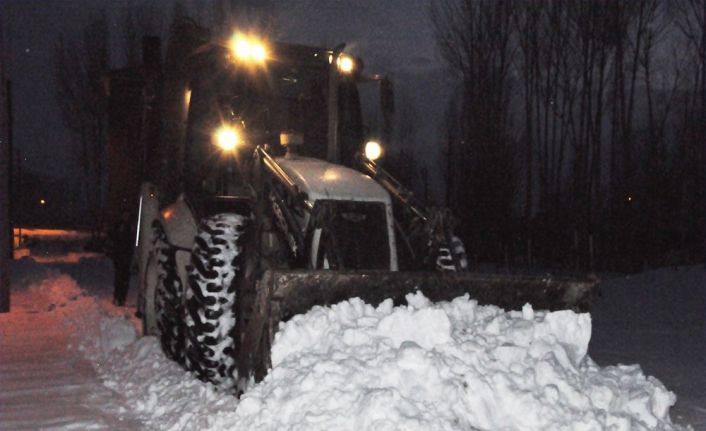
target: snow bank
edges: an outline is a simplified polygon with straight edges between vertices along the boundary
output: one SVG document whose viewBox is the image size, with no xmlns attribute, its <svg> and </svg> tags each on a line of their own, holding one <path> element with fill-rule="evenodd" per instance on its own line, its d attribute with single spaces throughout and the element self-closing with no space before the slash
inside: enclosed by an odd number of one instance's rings
<svg viewBox="0 0 706 431">
<path fill-rule="evenodd" d="M 394 307 L 389 300 L 374 308 L 355 298 L 330 307 L 317 307 L 281 325 L 272 350 L 273 368 L 263 382 L 253 386 L 239 401 L 199 381 L 165 358 L 155 337 L 138 338 L 133 310 L 111 306 L 110 264 L 104 259 L 84 259 L 75 264 L 41 264 L 28 257 L 12 263 L 13 312 L 4 321 L 7 330 L 22 319 L 44 329 L 70 328 L 71 338 L 64 329 L 55 331 L 76 351 L 92 362 L 104 384 L 117 396 L 97 397 L 83 406 L 95 408 L 97 424 L 107 412 L 156 430 L 227 429 L 301 430 L 356 429 L 454 430 L 467 429 L 678 430 L 668 416 L 676 398 L 656 378 L 646 377 L 638 365 L 599 367 L 586 355 L 592 328 L 590 316 L 565 311 L 546 314 L 526 306 L 522 311 L 508 312 L 461 297 L 451 302 L 432 304 L 420 294 L 407 296 L 408 306 Z M 631 304 L 635 295 L 615 299 L 617 304 Z M 702 290 L 693 289 L 693 300 L 703 301 Z M 683 330 L 682 316 L 668 327 Z M 701 268 L 700 278 L 685 283 L 703 287 Z M 702 319 L 703 312 L 687 316 L 688 320 Z M 11 330 L 5 336 L 23 337 Z M 651 308 L 645 319 L 655 319 Z M 654 297 L 665 304 L 667 297 Z"/>
<path fill-rule="evenodd" d="M 273 369 L 267 377 L 243 396 L 233 424 L 248 429 L 358 430 L 367 429 L 449 430 L 454 429 L 516 429 L 531 430 L 564 429 L 582 430 L 675 429 L 667 413 L 677 398 L 655 379 L 645 377 L 638 366 L 598 368 L 586 355 L 591 329 L 590 315 L 564 311 L 551 313 L 535 312 L 528 305 L 520 312 L 506 312 L 494 306 L 481 306 L 464 296 L 448 303 L 431 304 L 420 294 L 408 296 L 409 306 L 395 307 L 388 300 L 376 308 L 354 299 L 329 307 L 318 307 L 285 323 L 277 335 L 272 352 Z"/>
<path fill-rule="evenodd" d="M 544 430 L 561 429 L 584 430 L 682 429 L 672 424 L 668 413 L 677 398 L 656 379 L 644 375 L 638 365 L 599 368 L 586 354 L 591 332 L 591 316 L 565 311 L 546 313 L 525 306 L 522 311 L 506 312 L 494 306 L 481 306 L 466 297 L 432 305 L 422 294 L 408 295 L 408 306 L 394 307 L 389 299 L 375 308 L 355 298 L 330 307 L 317 307 L 282 324 L 272 348 L 273 368 L 265 379 L 245 393 L 240 401 L 194 378 L 164 356 L 155 337 L 137 338 L 136 323 L 123 308 L 114 307 L 106 300 L 87 295 L 68 275 L 54 274 L 26 287 L 44 310 L 62 313 L 65 324 L 73 326 L 71 346 L 92 362 L 105 386 L 121 395 L 127 408 L 117 413 L 141 421 L 148 429 L 171 430 L 211 429 L 306 430 L 357 430 L 361 429 L 450 430 L 471 429 Z"/>
<path fill-rule="evenodd" d="M 74 279 L 65 274 L 54 273 L 56 275 L 44 279 L 37 283 L 30 284 L 28 289 L 29 293 L 33 298 L 37 307 L 44 307 L 51 309 L 58 306 L 61 307 L 84 296 L 84 292 L 76 283 Z"/>
<path fill-rule="evenodd" d="M 85 246 L 91 239 L 91 234 L 87 231 L 55 229 L 42 229 L 14 228 L 15 248 L 13 258 L 18 259 L 31 255 L 37 262 L 48 263 L 60 262 L 65 263 L 78 263 L 81 258 L 96 258 L 101 256 L 97 253 L 91 253 L 83 250 Z M 22 242 L 18 241 L 21 236 Z"/>
<path fill-rule="evenodd" d="M 130 319 L 130 313 L 123 308 L 113 306 L 107 298 L 101 299 L 87 294 L 70 275 L 36 264 L 33 259 L 24 259 L 12 267 L 26 273 L 13 286 L 13 303 L 29 313 L 56 312 L 61 316 L 60 322 L 71 330 L 68 347 L 81 352 L 84 357 L 94 362 L 99 362 L 108 359 L 116 349 L 129 345 L 137 339 L 136 321 Z"/>
<path fill-rule="evenodd" d="M 110 299 L 110 289 L 104 289 L 101 296 L 91 296 L 69 275 L 36 263 L 33 259 L 24 259 L 13 263 L 16 277 L 13 286 L 13 308 L 45 320 L 51 317 L 51 322 L 56 322 L 59 333 L 67 334 L 66 349 L 77 357 L 88 360 L 96 371 L 103 385 L 116 394 L 120 403 L 109 397 L 94 400 L 89 396 L 86 405 L 96 410 L 98 423 L 106 412 L 130 419 L 136 419 L 145 425 L 145 429 L 166 430 L 195 430 L 208 428 L 212 417 L 226 418 L 234 415 L 238 402 L 235 397 L 214 391 L 213 387 L 198 381 L 162 354 L 157 338 L 151 337 L 138 338 L 139 322 L 133 317 L 134 309 L 113 306 Z M 84 262 L 83 269 L 90 272 L 91 267 Z"/>
<path fill-rule="evenodd" d="M 237 399 L 231 395 L 217 392 L 211 385 L 201 382 L 164 356 L 155 337 L 150 336 L 141 338 L 127 348 L 115 351 L 108 360 L 98 368 L 106 386 L 124 395 L 132 411 L 146 426 L 146 429 L 165 430 L 194 430 L 217 429 L 216 422 L 232 424 L 238 403 Z"/>
</svg>

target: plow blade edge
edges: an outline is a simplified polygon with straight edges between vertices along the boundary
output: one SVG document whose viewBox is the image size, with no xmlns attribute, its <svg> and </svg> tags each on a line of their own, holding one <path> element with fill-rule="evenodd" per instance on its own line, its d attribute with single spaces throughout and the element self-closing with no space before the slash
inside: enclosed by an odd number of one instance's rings
<svg viewBox="0 0 706 431">
<path fill-rule="evenodd" d="M 260 280 L 255 300 L 247 324 L 240 328 L 241 345 L 238 356 L 239 376 L 252 376 L 257 381 L 261 380 L 271 366 L 270 351 L 272 341 L 280 323 L 317 305 L 330 305 L 355 297 L 375 306 L 390 297 L 396 305 L 405 303 L 405 295 L 419 291 L 432 301 L 449 301 L 466 293 L 482 305 L 495 305 L 507 310 L 520 309 L 529 302 L 534 309 L 553 310 L 570 309 L 581 312 L 588 311 L 598 283 L 597 279 L 577 279 L 548 277 L 533 277 L 470 273 L 356 271 L 339 271 L 271 270 L 265 272 Z"/>
</svg>

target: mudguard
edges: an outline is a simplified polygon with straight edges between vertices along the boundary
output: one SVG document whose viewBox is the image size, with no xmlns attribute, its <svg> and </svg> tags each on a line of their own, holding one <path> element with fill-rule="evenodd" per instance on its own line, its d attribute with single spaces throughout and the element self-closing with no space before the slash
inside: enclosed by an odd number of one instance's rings
<svg viewBox="0 0 706 431">
<path fill-rule="evenodd" d="M 198 229 L 198 224 L 191 207 L 188 204 L 182 193 L 173 204 L 163 209 L 160 214 L 160 219 L 167 237 L 168 243 L 176 249 L 176 269 L 182 286 L 188 286 L 188 277 L 186 268 L 190 261 L 191 257 L 191 252 Z"/>
<path fill-rule="evenodd" d="M 148 335 L 157 335 L 157 326 L 155 318 L 155 289 L 159 280 L 157 257 L 154 249 L 153 226 L 155 222 L 161 224 L 169 244 L 177 249 L 176 258 L 177 272 L 182 281 L 182 287 L 187 285 L 186 265 L 190 262 L 190 255 L 197 229 L 197 225 L 191 209 L 182 195 L 171 205 L 159 211 L 159 192 L 155 186 L 147 182 L 141 186 L 136 246 L 136 251 L 139 275 L 139 294 L 138 307 L 143 316 L 143 334 Z"/>
<path fill-rule="evenodd" d="M 143 334 L 152 335 L 156 333 L 156 323 L 154 319 L 154 313 L 147 313 L 146 310 L 154 310 L 154 288 L 157 282 L 156 262 L 153 257 L 153 244 L 152 221 L 159 217 L 159 198 L 157 188 L 149 182 L 145 182 L 141 186 L 138 211 L 137 232 L 135 244 L 135 255 L 137 260 L 138 274 L 138 310 L 144 316 L 143 323 Z"/>
</svg>

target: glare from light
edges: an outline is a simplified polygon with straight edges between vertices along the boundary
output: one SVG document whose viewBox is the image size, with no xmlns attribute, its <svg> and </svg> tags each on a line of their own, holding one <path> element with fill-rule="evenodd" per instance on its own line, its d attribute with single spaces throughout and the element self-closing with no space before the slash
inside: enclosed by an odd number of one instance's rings
<svg viewBox="0 0 706 431">
<path fill-rule="evenodd" d="M 234 150 L 240 142 L 241 138 L 239 132 L 232 127 L 227 125 L 223 125 L 216 131 L 215 136 L 216 144 L 224 151 L 229 152 Z"/>
<path fill-rule="evenodd" d="M 368 159 L 373 161 L 378 159 L 382 156 L 383 150 L 381 145 L 376 141 L 368 141 L 365 146 L 365 157 Z"/>
<path fill-rule="evenodd" d="M 237 57 L 243 59 L 247 59 L 250 55 L 250 45 L 247 40 L 243 39 L 236 39 L 234 46 L 234 51 Z"/>
<path fill-rule="evenodd" d="M 41 205 L 45 205 L 46 203 L 45 199 L 40 199 L 40 201 L 39 201 Z"/>
<path fill-rule="evenodd" d="M 135 247 L 139 247 L 140 230 L 141 224 L 142 209 L 143 203 L 143 197 L 144 196 L 140 195 L 138 209 L 137 223 L 136 232 Z"/>
<path fill-rule="evenodd" d="M 186 108 L 188 109 L 190 105 L 191 96 L 192 94 L 192 89 L 191 91 L 190 89 L 186 91 L 184 96 L 184 100 Z"/>
<path fill-rule="evenodd" d="M 347 74 L 351 73 L 355 67 L 355 62 L 351 56 L 345 54 L 341 54 L 337 60 L 337 66 L 340 72 Z"/>
<path fill-rule="evenodd" d="M 292 145 L 303 145 L 303 137 L 300 133 L 292 132 L 280 132 L 280 144 L 285 147 Z"/>
<path fill-rule="evenodd" d="M 266 58 L 266 52 L 265 47 L 261 44 L 256 44 L 251 47 L 251 56 L 253 60 L 259 63 L 265 62 Z"/>
<path fill-rule="evenodd" d="M 253 37 L 245 35 L 237 32 L 230 41 L 230 47 L 237 60 L 248 63 L 264 63 L 267 59 L 267 50 L 265 44 L 261 41 Z"/>
<path fill-rule="evenodd" d="M 330 170 L 326 170 L 323 176 L 323 179 L 327 181 L 335 181 L 339 179 L 340 177 L 338 173 L 334 170 L 328 169 Z"/>
</svg>

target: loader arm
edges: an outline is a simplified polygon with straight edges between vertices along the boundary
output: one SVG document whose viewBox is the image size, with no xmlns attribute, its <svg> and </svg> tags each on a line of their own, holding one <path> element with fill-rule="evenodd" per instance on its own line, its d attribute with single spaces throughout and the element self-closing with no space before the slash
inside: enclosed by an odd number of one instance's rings
<svg viewBox="0 0 706 431">
<path fill-rule="evenodd" d="M 429 219 L 428 210 L 422 207 L 416 203 L 412 192 L 406 188 L 394 177 L 375 162 L 359 154 L 357 157 L 362 166 L 364 171 L 374 179 L 398 201 L 404 205 L 409 211 L 425 223 Z"/>
<path fill-rule="evenodd" d="M 419 204 L 411 191 L 374 161 L 358 154 L 357 158 L 365 172 L 381 185 L 404 209 L 408 219 L 403 223 L 406 229 L 399 229 L 399 233 L 403 236 L 418 267 L 428 268 L 430 264 L 440 247 L 449 247 L 453 242 L 453 233 L 456 220 L 449 208 L 427 208 Z M 468 271 L 467 258 L 452 255 L 454 271 L 459 272 Z"/>
<path fill-rule="evenodd" d="M 306 249 L 302 226 L 293 213 L 311 212 L 313 208 L 306 193 L 300 190 L 295 182 L 268 152 L 265 148 L 258 146 L 255 150 L 255 164 L 260 165 L 255 168 L 255 176 L 253 183 L 256 193 L 261 196 L 260 201 L 262 205 L 269 205 L 274 209 L 276 222 L 287 238 L 288 246 L 293 254 L 301 259 L 301 253 Z M 258 208 L 260 218 L 264 208 Z M 269 188 L 264 185 L 269 181 L 271 185 Z"/>
</svg>

